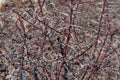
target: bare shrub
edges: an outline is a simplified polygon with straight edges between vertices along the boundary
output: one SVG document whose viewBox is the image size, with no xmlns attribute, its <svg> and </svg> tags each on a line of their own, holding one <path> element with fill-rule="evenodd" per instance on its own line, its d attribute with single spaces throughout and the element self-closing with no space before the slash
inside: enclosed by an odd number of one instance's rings
<svg viewBox="0 0 120 80">
<path fill-rule="evenodd" d="M 35 1 L 29 0 L 11 0 L 3 6 L 1 7 L 5 9 L 1 11 L 0 16 L 0 73 L 1 79 L 6 80 L 119 80 L 120 78 L 120 47 L 120 17 L 119 13 L 120 9 L 118 4 L 120 0 L 33 0 Z"/>
</svg>

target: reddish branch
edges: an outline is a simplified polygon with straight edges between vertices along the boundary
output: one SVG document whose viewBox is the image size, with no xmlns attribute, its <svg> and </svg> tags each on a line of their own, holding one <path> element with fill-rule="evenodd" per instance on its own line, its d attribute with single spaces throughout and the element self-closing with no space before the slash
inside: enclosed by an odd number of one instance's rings
<svg viewBox="0 0 120 80">
<path fill-rule="evenodd" d="M 104 0 L 103 5 L 103 7 L 101 15 L 99 22 L 98 31 L 95 44 L 95 50 L 94 51 L 98 50 L 97 49 L 98 40 L 100 37 L 100 33 L 102 25 L 103 16 L 105 12 L 105 8 L 106 4 L 105 5 L 106 1 L 107 0 Z"/>
</svg>

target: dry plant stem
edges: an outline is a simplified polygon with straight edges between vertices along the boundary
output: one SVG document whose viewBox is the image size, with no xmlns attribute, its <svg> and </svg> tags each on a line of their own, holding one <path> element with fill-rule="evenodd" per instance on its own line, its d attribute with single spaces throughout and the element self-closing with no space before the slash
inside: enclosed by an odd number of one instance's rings
<svg viewBox="0 0 120 80">
<path fill-rule="evenodd" d="M 70 6 L 69 5 L 65 3 L 60 0 L 58 0 L 60 4 L 66 6 L 70 8 Z"/>
<path fill-rule="evenodd" d="M 70 23 L 69 21 L 70 25 L 69 28 L 68 29 L 68 33 L 65 45 L 64 50 L 64 54 L 65 58 L 67 54 L 67 46 L 69 43 L 71 31 L 72 26 L 71 25 L 72 23 L 73 25 L 73 17 L 72 19 L 73 15 L 73 11 L 72 7 L 70 9 Z M 71 0 L 71 7 L 72 5 L 73 7 L 73 0 Z"/>
<path fill-rule="evenodd" d="M 24 47 L 22 45 L 21 50 L 22 52 L 20 53 L 22 54 L 21 57 L 21 68 L 20 71 L 21 69 L 20 74 L 20 80 L 23 80 L 23 68 L 24 70 L 23 66 L 24 54 Z"/>
<path fill-rule="evenodd" d="M 105 46 L 105 45 L 107 38 L 108 35 L 107 34 L 104 40 L 103 44 L 99 52 L 98 53 L 97 60 L 96 58 L 96 63 L 97 63 L 102 51 L 104 46 Z"/>
<path fill-rule="evenodd" d="M 97 33 L 98 31 L 96 39 L 94 53 L 97 49 L 98 40 L 100 37 L 100 33 L 102 25 L 103 15 L 104 13 L 105 15 L 105 9 L 106 3 L 105 5 L 106 1 L 107 0 L 103 0 L 104 2 L 103 3 L 103 7 L 101 15 L 99 22 L 98 30 Z"/>
<path fill-rule="evenodd" d="M 77 57 L 73 58 L 70 60 L 68 61 L 72 61 L 83 55 L 93 47 L 93 45 L 89 46 L 85 51 L 81 52 L 81 54 L 76 56 Z"/>
<path fill-rule="evenodd" d="M 107 20 L 106 18 L 107 22 L 107 23 L 106 27 L 108 28 L 108 31 L 104 40 L 103 45 L 102 44 L 99 54 L 98 52 L 98 56 L 96 62 L 98 62 L 98 60 L 101 54 L 102 49 L 104 46 L 107 40 L 109 34 L 111 34 L 110 31 L 109 19 L 108 6 L 108 1 L 106 0 L 104 5 L 106 6 L 107 10 L 106 9 L 106 14 L 107 18 L 106 16 Z"/>
<path fill-rule="evenodd" d="M 109 56 L 104 55 L 101 59 L 99 63 L 99 67 L 104 68 L 105 67 L 108 65 L 106 64 L 102 67 L 101 66 L 104 60 L 108 58 Z M 120 48 L 120 44 L 117 44 L 119 45 L 115 48 L 114 48 L 112 52 L 109 53 L 111 54 L 115 52 L 118 52 L 116 50 Z M 110 46 L 109 47 L 110 49 Z"/>
<path fill-rule="evenodd" d="M 62 33 L 51 27 L 47 24 L 42 21 L 40 21 L 37 17 L 36 19 L 47 27 L 56 32 L 62 35 L 64 35 Z M 34 24 L 28 21 L 17 12 L 15 10 L 11 10 L 24 20 L 26 21 L 33 26 L 36 26 Z"/>
<path fill-rule="evenodd" d="M 110 32 L 109 20 L 108 11 L 108 0 L 104 0 L 103 8 L 102 15 L 104 13 L 105 9 L 105 7 L 107 7 L 106 14 L 107 18 L 106 16 L 107 20 L 107 25 L 108 31 L 105 38 L 102 46 L 101 47 L 100 51 L 98 53 L 97 60 L 96 58 L 96 63 L 99 63 L 98 66 L 100 69 L 101 64 L 105 58 L 105 56 L 103 56 L 102 60 L 103 58 L 102 62 L 97 62 L 100 60 L 98 60 L 101 54 L 103 48 L 107 40 L 108 36 Z M 103 16 L 101 15 L 99 27 L 98 32 L 97 41 L 99 39 L 99 35 L 100 31 L 101 23 Z M 88 78 L 89 80 L 91 77 L 93 73 L 95 75 L 96 70 L 95 72 L 94 70 L 94 68 Z M 96 49 L 97 43 L 96 41 L 95 47 Z M 111 45 L 107 46 L 110 47 L 110 46 Z M 105 54 L 104 53 L 104 55 L 105 55 Z"/>
<path fill-rule="evenodd" d="M 41 0 L 38 0 L 38 4 L 40 8 L 40 11 L 38 15 L 42 14 L 41 15 L 43 16 L 43 7 L 46 0 L 43 1 L 41 5 Z"/>
<path fill-rule="evenodd" d="M 26 41 L 22 35 L 22 31 L 25 32 L 25 28 L 22 22 L 21 22 L 20 18 L 17 19 L 17 21 L 16 21 L 16 27 L 18 28 L 22 39 L 23 39 L 23 42 L 24 43 L 22 47 L 20 47 L 20 50 L 21 52 L 19 54 L 21 54 L 21 58 L 20 59 L 22 60 L 20 62 L 21 65 L 20 65 L 20 72 L 17 73 L 21 75 L 18 75 L 18 77 L 20 77 L 20 80 L 22 80 L 23 77 L 23 62 L 24 62 L 24 46 L 26 47 Z M 20 27 L 21 27 L 21 29 L 19 28 L 18 24 L 17 24 L 18 22 L 20 23 Z M 21 30 L 22 29 L 22 30 Z"/>
<path fill-rule="evenodd" d="M 71 0 L 70 15 L 70 23 L 69 21 L 70 25 L 69 28 L 68 29 L 68 33 L 67 38 L 65 42 L 65 44 L 63 56 L 62 63 L 60 67 L 60 70 L 58 74 L 58 80 L 59 80 L 60 74 L 65 62 L 64 58 L 66 57 L 67 53 L 67 47 L 69 43 L 71 31 L 72 26 L 71 25 L 72 23 L 73 25 L 73 18 L 72 20 L 73 13 L 73 9 L 72 8 L 73 4 L 73 0 Z M 59 0 L 60 3 L 65 5 L 65 3 L 61 3 Z"/>
<path fill-rule="evenodd" d="M 99 21 L 98 33 L 97 34 L 96 42 L 95 42 L 95 49 L 94 50 L 96 52 L 97 49 L 98 40 L 100 38 L 100 31 L 101 31 L 101 27 L 102 27 L 103 14 L 105 14 L 105 8 L 106 8 L 106 6 L 108 6 L 108 4 L 105 3 L 108 3 L 107 0 L 104 0 L 104 2 L 103 2 L 103 9 L 101 14 L 101 16 Z M 98 55 L 96 61 L 95 61 L 98 64 L 98 61 L 101 54 L 102 50 L 106 42 L 107 39 L 108 33 L 106 35 L 105 39 L 104 39 L 103 45 L 101 47 L 100 51 L 98 52 Z M 91 69 L 91 72 L 90 75 L 88 76 L 88 78 L 87 78 L 88 80 L 91 79 L 93 74 L 95 74 L 96 71 L 96 69 L 95 69 L 96 67 L 94 67 Z M 108 20 L 108 14 L 107 14 L 107 20 Z M 107 26 L 109 31 L 109 26 Z M 108 23 L 109 21 L 107 21 Z M 98 66 L 97 66 L 98 67 Z M 100 67 L 100 66 L 99 67 Z"/>
</svg>

